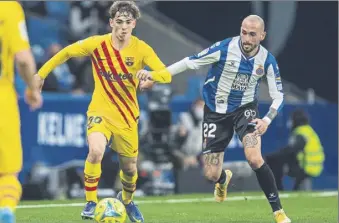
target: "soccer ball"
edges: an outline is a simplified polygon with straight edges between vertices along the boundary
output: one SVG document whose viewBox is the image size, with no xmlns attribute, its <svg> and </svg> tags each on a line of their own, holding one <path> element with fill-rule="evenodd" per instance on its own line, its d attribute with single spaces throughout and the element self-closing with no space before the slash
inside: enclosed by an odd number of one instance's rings
<svg viewBox="0 0 339 223">
<path fill-rule="evenodd" d="M 94 220 L 99 223 L 124 223 L 126 220 L 126 211 L 125 207 L 118 199 L 112 198 L 107 198 L 103 199 L 97 204 L 94 215 Z"/>
</svg>

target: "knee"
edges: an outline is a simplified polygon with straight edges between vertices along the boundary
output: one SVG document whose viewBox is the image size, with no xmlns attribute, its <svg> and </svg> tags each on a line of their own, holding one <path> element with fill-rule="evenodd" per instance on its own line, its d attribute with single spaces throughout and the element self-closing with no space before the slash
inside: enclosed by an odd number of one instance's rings
<svg viewBox="0 0 339 223">
<path fill-rule="evenodd" d="M 132 162 L 128 163 L 123 164 L 121 168 L 122 172 L 128 176 L 133 177 L 136 173 L 137 175 L 137 168 L 136 163 Z"/>
<path fill-rule="evenodd" d="M 205 178 L 213 182 L 217 182 L 219 180 L 220 174 L 217 168 L 214 168 L 210 166 L 204 166 L 204 174 Z"/>
<path fill-rule="evenodd" d="M 102 160 L 105 149 L 105 144 L 95 143 L 91 143 L 89 146 L 89 148 L 88 161 L 92 163 L 98 163 Z"/>
<path fill-rule="evenodd" d="M 262 156 L 261 155 L 257 155 L 255 156 L 251 156 L 247 157 L 247 160 L 251 168 L 254 170 L 259 168 L 264 164 L 264 160 Z"/>
</svg>

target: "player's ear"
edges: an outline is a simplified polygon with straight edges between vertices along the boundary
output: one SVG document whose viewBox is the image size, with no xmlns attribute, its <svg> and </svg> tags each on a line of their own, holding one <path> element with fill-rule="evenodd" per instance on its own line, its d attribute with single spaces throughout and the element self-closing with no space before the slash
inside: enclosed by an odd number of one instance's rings
<svg viewBox="0 0 339 223">
<path fill-rule="evenodd" d="M 261 41 L 263 41 L 264 40 L 266 36 L 266 32 L 264 32 L 266 31 L 262 32 L 261 37 Z"/>
<path fill-rule="evenodd" d="M 109 19 L 110 27 L 113 28 L 114 24 L 114 22 L 112 18 Z"/>
<path fill-rule="evenodd" d="M 136 20 L 133 20 L 132 24 L 133 26 L 134 29 L 136 25 Z"/>
</svg>

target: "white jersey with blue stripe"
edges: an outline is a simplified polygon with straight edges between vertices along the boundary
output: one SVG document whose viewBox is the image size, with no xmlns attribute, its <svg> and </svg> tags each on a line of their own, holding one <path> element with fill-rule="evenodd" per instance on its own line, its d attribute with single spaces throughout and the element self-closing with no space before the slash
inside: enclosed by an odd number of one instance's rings
<svg viewBox="0 0 339 223">
<path fill-rule="evenodd" d="M 201 65 L 213 64 L 209 70 L 203 88 L 203 97 L 206 104 L 212 111 L 219 113 L 227 113 L 235 111 L 240 106 L 256 101 L 258 96 L 258 90 L 261 79 L 266 75 L 269 89 L 269 93 L 273 101 L 271 107 L 279 112 L 283 105 L 283 90 L 278 66 L 275 57 L 260 45 L 258 52 L 255 56 L 248 58 L 242 52 L 240 38 L 238 35 L 237 37 L 229 38 L 216 43 L 198 54 L 185 59 L 187 67 L 191 69 L 198 69 Z"/>
</svg>

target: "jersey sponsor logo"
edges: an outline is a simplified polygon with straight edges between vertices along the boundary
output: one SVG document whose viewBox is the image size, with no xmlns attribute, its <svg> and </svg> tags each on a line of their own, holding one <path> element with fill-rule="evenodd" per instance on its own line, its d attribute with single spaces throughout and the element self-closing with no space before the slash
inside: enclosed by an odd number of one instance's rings
<svg viewBox="0 0 339 223">
<path fill-rule="evenodd" d="M 131 79 L 133 78 L 133 74 L 130 73 L 126 74 L 121 74 L 121 73 L 117 75 L 113 75 L 113 73 L 109 71 L 105 72 L 105 71 L 100 70 L 100 73 L 99 74 L 105 78 L 107 80 L 113 81 L 117 81 L 117 77 L 118 78 L 121 80 L 126 80 Z"/>
<path fill-rule="evenodd" d="M 234 81 L 233 82 L 231 89 L 234 90 L 242 91 L 246 91 L 247 88 L 249 83 L 249 76 L 245 74 L 238 73 Z"/>
<path fill-rule="evenodd" d="M 246 118 L 247 119 L 252 118 L 250 119 L 254 119 L 256 116 L 256 111 L 252 109 L 248 109 L 244 111 L 244 115 Z"/>
<path fill-rule="evenodd" d="M 133 66 L 134 62 L 134 57 L 126 57 L 125 60 L 126 65 L 129 66 Z"/>
</svg>

